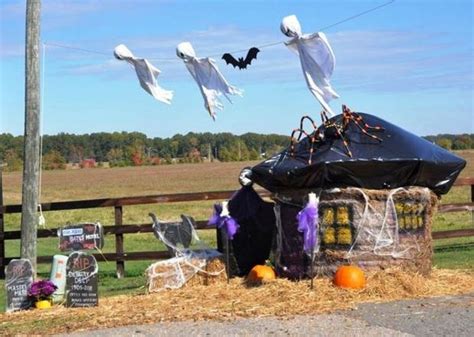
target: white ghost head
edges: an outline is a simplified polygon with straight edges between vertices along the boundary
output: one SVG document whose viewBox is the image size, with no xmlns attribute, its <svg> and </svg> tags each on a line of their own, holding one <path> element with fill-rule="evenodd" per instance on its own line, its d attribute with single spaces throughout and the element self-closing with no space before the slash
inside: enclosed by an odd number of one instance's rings
<svg viewBox="0 0 474 337">
<path fill-rule="evenodd" d="M 134 56 L 130 50 L 123 44 L 119 44 L 121 45 L 116 46 L 114 50 L 114 54 L 115 58 L 119 60 L 123 60 L 128 58 L 133 59 L 134 57 Z"/>
<path fill-rule="evenodd" d="M 178 57 L 186 61 L 188 60 L 196 57 L 196 54 L 190 42 L 183 42 L 179 44 L 178 44 L 176 49 L 176 53 Z"/>
<path fill-rule="evenodd" d="M 301 26 L 296 16 L 295 15 L 291 15 L 283 18 L 281 23 L 280 28 L 283 34 L 287 35 L 286 36 L 294 38 L 295 37 L 301 36 L 302 34 Z"/>
</svg>

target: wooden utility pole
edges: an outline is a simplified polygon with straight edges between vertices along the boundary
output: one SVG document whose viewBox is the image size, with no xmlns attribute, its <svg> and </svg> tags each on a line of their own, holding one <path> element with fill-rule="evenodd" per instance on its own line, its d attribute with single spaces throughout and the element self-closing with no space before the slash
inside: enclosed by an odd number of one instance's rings
<svg viewBox="0 0 474 337">
<path fill-rule="evenodd" d="M 5 254 L 4 233 L 4 216 L 3 212 L 4 211 L 0 212 L 0 279 L 4 279 L 5 277 L 5 268 L 4 270 L 5 262 Z M 2 182 L 3 168 L 4 164 L 0 161 L 0 208 L 3 208 L 3 187 Z"/>
<path fill-rule="evenodd" d="M 36 274 L 37 240 L 37 229 L 38 219 L 37 212 L 38 206 L 40 151 L 40 64 L 39 60 L 40 36 L 40 14 L 41 0 L 27 0 L 26 9 L 26 30 L 25 53 L 25 120 L 24 143 L 24 160 L 22 194 L 21 237 L 21 257 L 29 259 Z"/>
</svg>

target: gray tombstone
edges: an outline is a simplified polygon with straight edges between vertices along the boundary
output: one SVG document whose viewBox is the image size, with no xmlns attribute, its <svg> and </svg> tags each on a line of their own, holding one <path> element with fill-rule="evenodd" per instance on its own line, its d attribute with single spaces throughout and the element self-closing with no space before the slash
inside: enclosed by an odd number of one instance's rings
<svg viewBox="0 0 474 337">
<path fill-rule="evenodd" d="M 9 312 L 30 308 L 32 303 L 32 302 L 28 296 L 28 290 L 33 281 L 33 271 L 31 263 L 28 259 L 13 259 L 6 268 L 6 274 L 5 283 L 7 304 L 6 311 Z"/>
<path fill-rule="evenodd" d="M 98 305 L 98 265 L 94 256 L 81 252 L 74 252 L 69 255 L 66 265 L 66 307 L 90 307 Z"/>
<path fill-rule="evenodd" d="M 182 221 L 173 223 L 163 223 L 156 217 L 154 213 L 149 213 L 149 215 L 153 221 L 153 229 L 155 236 L 163 242 L 167 248 L 170 255 L 172 257 L 176 256 L 180 248 L 187 249 L 191 245 L 192 241 L 195 222 L 193 218 L 185 215 L 181 215 Z"/>
</svg>

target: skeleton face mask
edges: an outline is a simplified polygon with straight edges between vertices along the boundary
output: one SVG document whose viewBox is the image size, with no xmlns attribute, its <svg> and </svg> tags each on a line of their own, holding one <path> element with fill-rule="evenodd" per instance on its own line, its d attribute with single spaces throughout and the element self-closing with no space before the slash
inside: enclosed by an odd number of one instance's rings
<svg viewBox="0 0 474 337">
<path fill-rule="evenodd" d="M 251 177 L 252 172 L 250 167 L 247 167 L 241 170 L 239 178 L 239 184 L 240 182 L 241 186 L 249 186 L 253 184 Z"/>
</svg>

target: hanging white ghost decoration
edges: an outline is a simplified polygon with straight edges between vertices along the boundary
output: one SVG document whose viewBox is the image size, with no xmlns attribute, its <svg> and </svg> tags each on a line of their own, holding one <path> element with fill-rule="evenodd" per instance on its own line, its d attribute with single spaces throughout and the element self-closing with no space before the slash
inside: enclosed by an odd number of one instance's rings
<svg viewBox="0 0 474 337">
<path fill-rule="evenodd" d="M 214 60 L 210 58 L 197 58 L 192 45 L 188 42 L 181 42 L 176 49 L 177 56 L 183 60 L 188 70 L 198 85 L 205 102 L 205 106 L 214 121 L 216 117 L 216 109 L 222 110 L 224 106 L 219 99 L 219 96 L 223 95 L 232 103 L 228 95 L 237 95 L 242 96 L 243 91 L 229 84 L 220 72 Z"/>
<path fill-rule="evenodd" d="M 169 91 L 162 88 L 158 85 L 157 78 L 160 73 L 160 70 L 156 68 L 146 59 L 136 58 L 128 48 L 125 45 L 121 44 L 114 48 L 114 56 L 119 60 L 123 60 L 132 65 L 135 70 L 140 83 L 141 87 L 156 99 L 166 104 L 170 104 L 173 97 L 173 91 Z"/>
<path fill-rule="evenodd" d="M 323 107 L 330 115 L 334 115 L 328 103 L 332 99 L 340 97 L 332 88 L 329 80 L 334 70 L 335 64 L 335 56 L 331 47 L 324 33 L 302 34 L 300 23 L 295 15 L 291 15 L 283 18 L 280 28 L 284 35 L 293 38 L 285 44 L 288 48 L 296 53 L 300 58 L 301 65 L 306 82 L 309 89 Z"/>
</svg>

